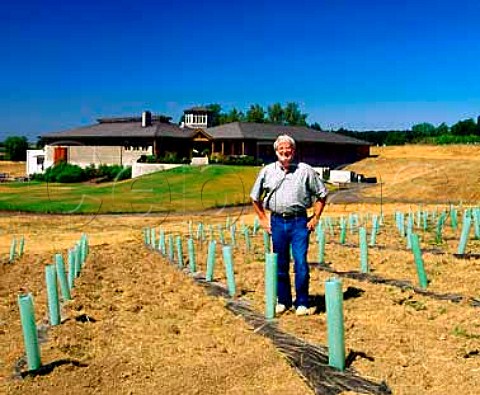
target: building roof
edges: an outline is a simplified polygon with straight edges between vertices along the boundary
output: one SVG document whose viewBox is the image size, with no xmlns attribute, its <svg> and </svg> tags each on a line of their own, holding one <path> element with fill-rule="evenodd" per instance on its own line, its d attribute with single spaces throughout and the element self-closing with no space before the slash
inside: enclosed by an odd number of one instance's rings
<svg viewBox="0 0 480 395">
<path fill-rule="evenodd" d="M 371 143 L 335 133 L 319 131 L 306 127 L 278 125 L 274 124 L 250 123 L 234 122 L 210 128 L 206 130 L 214 139 L 224 138 L 235 139 L 248 139 L 274 141 L 278 135 L 286 134 L 294 138 L 296 142 L 320 142 L 332 144 L 367 145 L 371 145 Z"/>
<path fill-rule="evenodd" d="M 256 140 L 273 141 L 281 134 L 288 134 L 298 142 L 310 142 L 334 144 L 363 145 L 371 145 L 371 143 L 335 133 L 319 131 L 307 127 L 289 126 L 270 124 L 250 123 L 234 122 L 206 129 L 202 132 L 214 140 L 221 139 Z M 153 122 L 151 126 L 143 127 L 139 121 L 110 122 L 106 121 L 95 124 L 53 133 L 44 134 L 40 137 L 48 141 L 106 138 L 114 139 L 157 138 L 171 138 L 190 139 L 200 130 L 162 122 Z"/>
<path fill-rule="evenodd" d="M 81 138 L 79 139 L 92 138 L 145 138 L 164 137 L 189 138 L 193 135 L 194 130 L 187 128 L 181 128 L 177 125 L 168 123 L 152 123 L 152 125 L 146 127 L 142 127 L 140 122 L 104 122 L 79 128 L 70 129 L 63 131 L 44 134 L 40 137 L 47 140 L 70 139 Z"/>
<path fill-rule="evenodd" d="M 137 122 L 142 122 L 142 118 L 143 117 L 140 116 L 136 117 L 112 117 L 98 118 L 97 121 L 99 123 L 114 123 Z M 150 120 L 153 122 L 157 122 L 170 123 L 172 117 L 163 115 L 151 115 L 151 112 L 150 115 Z"/>
<path fill-rule="evenodd" d="M 197 106 L 195 107 L 194 107 L 184 110 L 184 113 L 210 113 L 213 111 L 205 107 Z"/>
</svg>

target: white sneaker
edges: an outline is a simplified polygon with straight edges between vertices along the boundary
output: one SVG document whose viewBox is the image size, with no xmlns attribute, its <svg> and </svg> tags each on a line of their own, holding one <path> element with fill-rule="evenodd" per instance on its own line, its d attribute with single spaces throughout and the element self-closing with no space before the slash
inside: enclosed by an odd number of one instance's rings
<svg viewBox="0 0 480 395">
<path fill-rule="evenodd" d="M 283 304 L 278 303 L 276 306 L 276 307 L 275 311 L 277 315 L 280 314 L 284 313 L 287 309 L 287 307 Z"/>
<path fill-rule="evenodd" d="M 298 316 L 302 316 L 309 315 L 310 313 L 309 309 L 305 306 L 301 305 L 296 308 L 296 310 L 295 314 Z"/>
</svg>

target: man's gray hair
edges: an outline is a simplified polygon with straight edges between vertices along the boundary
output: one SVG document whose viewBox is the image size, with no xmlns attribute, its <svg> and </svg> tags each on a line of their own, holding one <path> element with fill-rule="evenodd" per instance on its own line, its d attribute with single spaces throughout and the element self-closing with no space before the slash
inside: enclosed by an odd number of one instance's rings
<svg viewBox="0 0 480 395">
<path fill-rule="evenodd" d="M 274 150 L 276 151 L 278 147 L 279 144 L 284 142 L 288 142 L 294 150 L 296 148 L 296 144 L 294 139 L 291 136 L 287 135 L 279 135 L 274 143 Z"/>
</svg>

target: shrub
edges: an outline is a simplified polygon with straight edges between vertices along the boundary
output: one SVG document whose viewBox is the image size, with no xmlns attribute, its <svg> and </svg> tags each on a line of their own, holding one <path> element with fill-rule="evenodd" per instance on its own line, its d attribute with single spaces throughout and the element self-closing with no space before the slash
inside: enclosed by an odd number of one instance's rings
<svg viewBox="0 0 480 395">
<path fill-rule="evenodd" d="M 125 167 L 118 165 L 101 165 L 97 168 L 92 164 L 83 169 L 79 166 L 63 162 L 48 168 L 44 174 L 35 174 L 31 176 L 32 180 L 65 183 L 72 183 L 101 178 L 102 181 L 122 180 L 131 178 L 132 172 L 131 167 Z"/>
<path fill-rule="evenodd" d="M 56 182 L 67 183 L 80 182 L 85 180 L 86 176 L 84 170 L 80 167 L 76 165 L 69 164 L 65 162 L 61 162 L 58 164 L 48 168 L 45 172 L 44 176 L 44 180 L 48 182 Z"/>
<path fill-rule="evenodd" d="M 449 134 L 445 134 L 447 135 L 442 135 L 437 138 L 436 140 L 437 144 L 441 145 L 446 144 L 476 144 L 480 143 L 480 137 L 478 136 L 473 135 L 465 136 L 460 136 Z"/>
<path fill-rule="evenodd" d="M 175 152 L 166 152 L 165 157 L 164 155 L 163 162 L 166 163 L 181 163 L 181 161 L 178 157 L 177 153 Z"/>
<path fill-rule="evenodd" d="M 154 155 L 148 155 L 146 158 L 146 163 L 157 163 L 157 157 Z"/>
<path fill-rule="evenodd" d="M 179 158 L 177 153 L 175 152 L 166 152 L 164 156 L 146 155 L 141 155 L 141 156 L 137 161 L 137 163 L 168 163 L 177 164 L 186 163 L 190 163 L 189 159 L 185 157 Z"/>
<path fill-rule="evenodd" d="M 132 167 L 128 166 L 129 167 L 122 168 L 122 171 L 118 173 L 117 172 L 117 176 L 116 180 L 118 181 L 132 178 Z"/>
<path fill-rule="evenodd" d="M 98 176 L 102 178 L 106 181 L 121 180 L 131 178 L 131 167 L 124 168 L 123 166 L 119 165 L 110 165 L 112 166 L 104 165 L 100 165 L 98 169 Z"/>
<path fill-rule="evenodd" d="M 87 179 L 84 171 L 81 167 L 74 165 L 67 165 L 62 171 L 58 173 L 56 177 L 55 182 L 62 183 L 73 183 L 85 181 Z"/>
<path fill-rule="evenodd" d="M 98 171 L 95 166 L 94 164 L 91 164 L 84 169 L 85 177 L 88 180 L 94 179 L 94 178 L 98 177 Z"/>
<path fill-rule="evenodd" d="M 31 175 L 30 174 L 30 179 L 36 181 L 45 181 L 45 174 L 43 173 L 35 173 Z"/>
<path fill-rule="evenodd" d="M 213 164 L 219 164 L 223 163 L 223 162 L 225 158 L 221 153 L 213 153 L 210 157 L 209 162 Z"/>
<path fill-rule="evenodd" d="M 228 156 L 224 157 L 219 155 L 212 156 L 210 163 L 224 164 L 227 165 L 250 166 L 255 166 L 260 165 L 264 162 L 260 159 L 256 159 L 252 156 L 242 155 L 244 156 Z"/>
</svg>

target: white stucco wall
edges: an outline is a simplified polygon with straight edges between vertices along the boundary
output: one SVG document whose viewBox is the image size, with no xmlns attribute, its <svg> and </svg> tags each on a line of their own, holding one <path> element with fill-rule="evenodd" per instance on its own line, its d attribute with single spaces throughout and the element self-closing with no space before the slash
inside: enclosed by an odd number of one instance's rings
<svg viewBox="0 0 480 395">
<path fill-rule="evenodd" d="M 45 156 L 45 151 L 43 150 L 27 150 L 26 167 L 26 175 L 30 175 L 38 173 L 43 173 L 44 169 L 46 168 L 44 162 L 43 166 L 38 164 L 37 161 L 38 157 Z"/>
<path fill-rule="evenodd" d="M 140 176 L 160 171 L 168 170 L 174 168 L 182 166 L 182 164 L 176 164 L 142 163 L 133 163 L 132 168 L 132 178 L 140 177 Z"/>
<path fill-rule="evenodd" d="M 341 170 L 331 170 L 330 173 L 329 181 L 332 183 L 350 183 L 352 178 L 352 173 L 351 171 Z"/>
<path fill-rule="evenodd" d="M 143 155 L 152 155 L 154 149 L 150 146 L 145 150 L 127 150 L 122 146 L 97 146 L 71 145 L 69 146 L 64 146 L 68 148 L 67 158 L 69 163 L 80 166 L 84 168 L 92 164 L 97 166 L 102 164 L 111 165 L 116 165 L 131 166 Z M 47 145 L 45 148 L 45 168 L 49 167 L 53 165 L 55 146 Z"/>
</svg>

